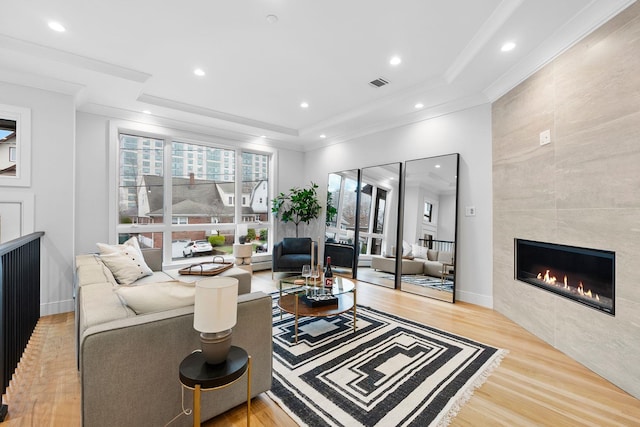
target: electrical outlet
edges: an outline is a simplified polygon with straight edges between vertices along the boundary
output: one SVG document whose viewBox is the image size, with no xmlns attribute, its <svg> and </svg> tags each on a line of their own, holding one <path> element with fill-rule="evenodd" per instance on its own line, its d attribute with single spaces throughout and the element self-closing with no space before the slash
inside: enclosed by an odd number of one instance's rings
<svg viewBox="0 0 640 427">
<path fill-rule="evenodd" d="M 476 208 L 472 206 L 469 206 L 465 208 L 465 216 L 469 217 L 477 215 L 476 214 Z"/>
<path fill-rule="evenodd" d="M 551 137 L 550 130 L 548 129 L 540 133 L 539 137 L 540 143 L 540 145 L 545 145 L 550 143 L 551 141 Z"/>
</svg>

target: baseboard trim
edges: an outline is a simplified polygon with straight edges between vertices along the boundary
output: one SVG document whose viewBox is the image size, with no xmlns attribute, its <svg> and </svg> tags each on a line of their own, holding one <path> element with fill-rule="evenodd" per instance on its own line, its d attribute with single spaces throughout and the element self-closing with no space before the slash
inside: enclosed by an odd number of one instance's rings
<svg viewBox="0 0 640 427">
<path fill-rule="evenodd" d="M 73 298 L 68 300 L 59 301 L 53 302 L 40 304 L 40 316 L 50 315 L 74 311 L 74 302 Z"/>
<path fill-rule="evenodd" d="M 493 309 L 493 296 L 488 296 L 462 290 L 456 289 L 456 300 L 477 305 L 491 309 Z"/>
</svg>

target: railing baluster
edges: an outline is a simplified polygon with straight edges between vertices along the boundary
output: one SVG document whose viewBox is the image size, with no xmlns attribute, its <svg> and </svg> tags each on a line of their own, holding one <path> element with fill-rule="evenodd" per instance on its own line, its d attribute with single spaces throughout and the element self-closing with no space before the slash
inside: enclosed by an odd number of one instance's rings
<svg viewBox="0 0 640 427">
<path fill-rule="evenodd" d="M 43 232 L 36 232 L 0 245 L 0 378 L 1 394 L 4 394 L 40 316 L 40 242 Z M 0 408 L 0 422 L 4 420 L 7 412 L 7 406 L 2 404 Z"/>
</svg>

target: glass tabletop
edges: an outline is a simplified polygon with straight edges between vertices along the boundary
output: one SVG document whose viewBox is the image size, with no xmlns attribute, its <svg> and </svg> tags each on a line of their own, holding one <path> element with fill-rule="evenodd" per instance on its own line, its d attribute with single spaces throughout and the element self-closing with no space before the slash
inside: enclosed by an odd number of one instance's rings
<svg viewBox="0 0 640 427">
<path fill-rule="evenodd" d="M 334 282 L 332 288 L 325 288 L 322 280 L 315 282 L 310 278 L 308 282 L 308 286 L 305 286 L 305 278 L 301 276 L 291 276 L 280 279 L 278 282 L 280 291 L 287 294 L 304 293 L 311 291 L 315 293 L 323 293 L 337 295 L 353 291 L 355 287 L 354 281 L 338 276 L 334 276 Z"/>
</svg>

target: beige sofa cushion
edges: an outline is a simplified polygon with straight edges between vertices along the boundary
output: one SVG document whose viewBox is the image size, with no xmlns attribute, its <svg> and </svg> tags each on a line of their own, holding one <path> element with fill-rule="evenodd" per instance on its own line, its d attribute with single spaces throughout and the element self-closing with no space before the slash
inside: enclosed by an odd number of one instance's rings
<svg viewBox="0 0 640 427">
<path fill-rule="evenodd" d="M 78 265 L 76 270 L 77 282 L 81 287 L 89 284 L 102 283 L 109 283 L 115 286 L 116 281 L 110 270 L 101 262 L 93 264 L 87 263 L 82 265 Z"/>
<path fill-rule="evenodd" d="M 118 296 L 114 291 L 113 284 L 105 282 L 106 283 L 84 284 L 79 288 L 80 298 L 80 317 L 81 321 L 80 330 L 81 332 L 92 326 L 97 325 L 119 319 L 135 316 L 135 313 L 122 303 Z"/>
<path fill-rule="evenodd" d="M 166 282 L 136 286 L 128 287 L 118 287 L 115 291 L 125 304 L 129 307 L 137 314 L 143 314 L 164 311 L 192 305 L 194 304 L 195 292 L 195 282 L 190 283 L 177 281 Z"/>
<path fill-rule="evenodd" d="M 453 254 L 450 252 L 446 252 L 442 251 L 438 253 L 437 261 L 444 263 L 452 264 L 453 262 Z"/>
</svg>

